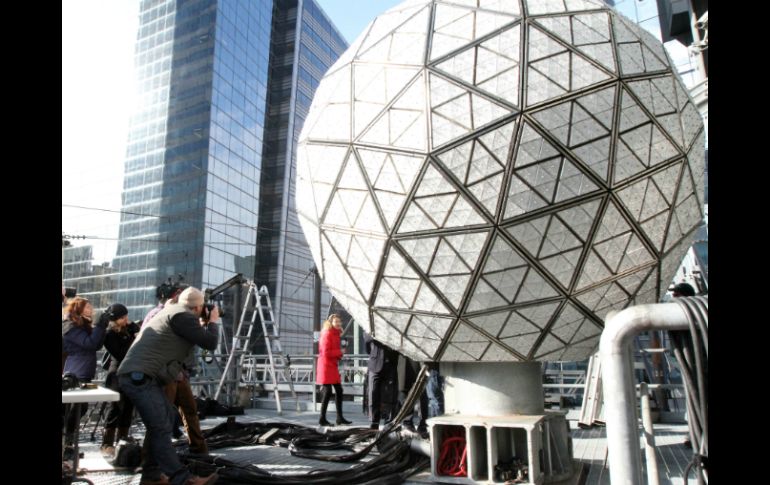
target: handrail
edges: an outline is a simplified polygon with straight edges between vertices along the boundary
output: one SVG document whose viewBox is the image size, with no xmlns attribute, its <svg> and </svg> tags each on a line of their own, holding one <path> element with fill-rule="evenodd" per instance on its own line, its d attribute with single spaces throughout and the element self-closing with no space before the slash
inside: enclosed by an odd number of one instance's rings
<svg viewBox="0 0 770 485">
<path fill-rule="evenodd" d="M 634 380 L 629 349 L 634 336 L 641 332 L 649 330 L 689 330 L 688 316 L 682 305 L 674 303 L 636 305 L 619 312 L 609 312 L 600 341 L 600 353 L 602 362 L 604 405 L 607 428 L 607 439 L 610 467 L 610 478 L 613 483 L 635 485 L 643 484 L 641 469 L 639 440 L 635 410 Z M 701 298 L 707 302 L 707 297 L 692 297 Z"/>
</svg>

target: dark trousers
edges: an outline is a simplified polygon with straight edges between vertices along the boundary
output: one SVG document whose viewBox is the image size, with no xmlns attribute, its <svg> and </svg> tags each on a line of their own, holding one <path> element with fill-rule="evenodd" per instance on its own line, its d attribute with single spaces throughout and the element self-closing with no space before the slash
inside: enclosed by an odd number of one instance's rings
<svg viewBox="0 0 770 485">
<path fill-rule="evenodd" d="M 332 392 L 332 385 L 334 389 L 335 399 L 335 407 L 338 419 L 343 417 L 342 409 L 343 397 L 343 391 L 340 383 L 334 384 L 322 384 L 322 395 L 321 418 L 326 420 L 326 413 L 329 401 L 330 401 Z"/>
<path fill-rule="evenodd" d="M 80 419 L 86 414 L 88 407 L 88 403 L 80 403 L 80 409 L 79 416 L 77 415 L 74 404 L 62 404 L 62 417 L 63 421 L 66 421 L 65 440 L 66 445 L 72 445 L 74 442 L 74 433 L 76 425 L 80 422 Z"/>
<path fill-rule="evenodd" d="M 119 376 L 120 389 L 126 394 L 136 407 L 146 427 L 145 441 L 144 445 L 147 451 L 142 468 L 142 480 L 160 480 L 161 471 L 168 476 L 172 485 L 182 485 L 192 476 L 187 469 L 181 462 L 172 445 L 171 432 L 173 421 L 173 415 L 177 412 L 167 399 L 162 386 L 153 379 L 148 377 L 140 381 L 134 381 L 127 373 Z"/>
<path fill-rule="evenodd" d="M 116 402 L 112 402 L 104 426 L 106 428 L 126 428 L 131 426 L 134 406 L 128 399 L 122 391 L 120 394 L 120 400 Z"/>
<path fill-rule="evenodd" d="M 62 421 L 65 428 L 65 441 L 67 445 L 73 444 L 75 427 L 82 417 L 86 414 L 88 407 L 88 403 L 80 403 L 80 415 L 76 416 L 74 404 L 62 404 Z M 90 383 L 92 379 L 86 379 L 84 378 L 79 380 L 82 383 Z"/>
<path fill-rule="evenodd" d="M 425 387 L 420 395 L 419 399 L 408 412 L 402 422 L 409 427 L 414 427 L 413 421 L 416 411 L 419 417 L 419 421 L 417 425 L 418 429 L 425 430 L 427 425 L 426 420 L 428 417 L 429 400 Z M 403 394 L 400 393 L 399 403 L 399 407 L 402 406 L 404 401 L 415 382 L 421 367 L 420 363 L 404 357 L 404 369 L 403 382 L 401 386 Z"/>
<path fill-rule="evenodd" d="M 416 409 L 419 417 L 417 428 L 424 431 L 427 427 L 426 420 L 428 418 L 429 408 L 429 400 L 426 392 L 424 390 L 421 394 L 418 402 L 414 404 L 412 408 L 404 418 L 403 423 L 409 426 L 414 426 L 413 418 L 414 418 Z"/>
<path fill-rule="evenodd" d="M 109 389 L 120 393 L 120 400 L 116 402 L 112 402 L 104 425 L 104 429 L 113 428 L 127 428 L 131 426 L 134 407 L 124 392 L 120 391 L 116 373 L 110 373 L 107 377 L 105 384 Z"/>
<path fill-rule="evenodd" d="M 391 407 L 391 415 L 396 400 L 395 392 L 397 389 L 397 369 L 396 365 L 386 364 L 379 372 L 369 371 L 369 415 L 372 423 L 379 423 L 381 418 L 382 390 L 390 381 L 390 386 L 391 391 L 385 398 L 385 403 Z"/>
</svg>

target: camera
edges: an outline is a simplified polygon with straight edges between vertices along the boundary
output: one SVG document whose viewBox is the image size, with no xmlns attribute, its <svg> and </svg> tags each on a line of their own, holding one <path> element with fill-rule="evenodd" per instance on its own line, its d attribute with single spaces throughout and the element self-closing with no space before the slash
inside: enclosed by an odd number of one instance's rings
<svg viewBox="0 0 770 485">
<path fill-rule="evenodd" d="M 141 327 L 142 321 L 137 321 L 133 322 L 129 322 L 126 328 L 126 330 L 129 336 L 131 336 L 135 335 L 140 331 Z"/>
<path fill-rule="evenodd" d="M 65 290 L 65 295 L 64 295 L 67 299 L 74 298 L 76 297 L 77 293 L 77 292 L 76 288 L 68 287 L 66 287 Z"/>
<path fill-rule="evenodd" d="M 80 383 L 78 379 L 74 374 L 67 372 L 62 377 L 62 391 L 64 391 L 75 388 L 79 387 Z"/>
<path fill-rule="evenodd" d="M 209 322 L 210 316 L 212 311 L 216 308 L 216 304 L 212 303 L 206 303 L 203 308 L 201 315 L 205 322 Z M 220 310 L 220 314 L 221 316 L 221 312 Z"/>
</svg>

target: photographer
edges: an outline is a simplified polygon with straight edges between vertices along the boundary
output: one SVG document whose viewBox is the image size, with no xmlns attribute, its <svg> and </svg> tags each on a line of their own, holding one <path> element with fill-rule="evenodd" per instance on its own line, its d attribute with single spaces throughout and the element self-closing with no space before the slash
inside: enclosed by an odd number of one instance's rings
<svg viewBox="0 0 770 485">
<path fill-rule="evenodd" d="M 158 300 L 158 305 L 148 312 L 143 321 L 142 325 L 147 323 L 158 313 L 162 310 L 168 301 L 177 297 L 186 286 L 183 288 L 180 286 L 168 283 L 164 283 L 156 288 L 156 297 Z"/>
<path fill-rule="evenodd" d="M 167 283 L 163 283 L 156 288 L 156 297 L 159 303 L 147 313 L 141 325 L 148 323 L 152 318 L 164 308 L 167 302 L 171 301 L 175 303 L 179 295 L 189 285 L 177 284 L 172 283 L 170 277 Z M 183 434 L 180 428 L 183 423 L 180 415 L 176 413 L 172 430 L 172 434 L 175 439 L 181 438 Z M 169 398 L 173 405 L 174 398 Z"/>
<path fill-rule="evenodd" d="M 190 371 L 195 365 L 195 348 L 192 347 L 183 365 L 183 369 L 174 381 L 170 382 L 164 386 L 164 391 L 170 403 L 179 411 L 189 442 L 189 449 L 191 453 L 208 454 L 208 447 L 201 431 L 195 398 L 190 383 Z M 208 328 L 209 323 L 216 323 L 219 319 L 219 308 L 212 304 L 204 304 L 199 321 L 201 326 Z M 171 301 L 176 302 L 176 298 Z"/>
<path fill-rule="evenodd" d="M 148 484 L 201 485 L 214 482 L 217 477 L 216 473 L 206 478 L 193 476 L 180 461 L 171 443 L 171 432 L 175 410 L 166 397 L 163 387 L 176 379 L 183 368 L 182 363 L 196 344 L 210 351 L 216 349 L 218 332 L 216 325 L 208 323 L 201 325 L 199 318 L 204 307 L 204 295 L 199 289 L 189 287 L 180 294 L 177 303 L 167 304 L 161 311 L 145 324 L 118 369 L 119 385 L 136 407 L 147 429 L 145 440 L 146 455 L 142 469 L 142 483 Z M 212 312 L 211 320 L 218 316 Z"/>
<path fill-rule="evenodd" d="M 108 331 L 105 338 L 104 345 L 108 353 L 107 368 L 108 372 L 105 382 L 105 386 L 120 393 L 120 401 L 112 403 L 105 422 L 103 440 L 101 446 L 102 453 L 106 455 L 114 455 L 115 450 L 114 443 L 119 440 L 128 438 L 134 406 L 124 393 L 119 390 L 117 375 L 117 369 L 125 356 L 139 330 L 139 326 L 135 323 L 128 320 L 128 309 L 120 303 L 115 303 L 105 310 L 103 317 L 109 321 Z"/>
</svg>

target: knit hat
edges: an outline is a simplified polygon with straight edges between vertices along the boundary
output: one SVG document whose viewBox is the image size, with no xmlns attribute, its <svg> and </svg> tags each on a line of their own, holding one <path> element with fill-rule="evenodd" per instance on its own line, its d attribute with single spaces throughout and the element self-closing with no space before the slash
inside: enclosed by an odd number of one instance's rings
<svg viewBox="0 0 770 485">
<path fill-rule="evenodd" d="M 192 287 L 188 287 L 179 295 L 178 302 L 186 307 L 191 308 L 198 306 L 202 306 L 204 302 L 204 296 L 202 292 L 196 288 Z"/>
<path fill-rule="evenodd" d="M 114 303 L 106 309 L 105 313 L 111 321 L 115 321 L 124 316 L 128 314 L 128 309 L 122 304 L 118 303 Z"/>
</svg>

